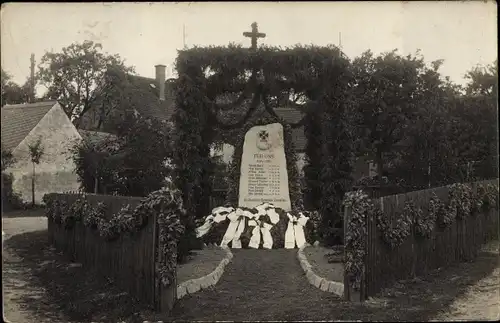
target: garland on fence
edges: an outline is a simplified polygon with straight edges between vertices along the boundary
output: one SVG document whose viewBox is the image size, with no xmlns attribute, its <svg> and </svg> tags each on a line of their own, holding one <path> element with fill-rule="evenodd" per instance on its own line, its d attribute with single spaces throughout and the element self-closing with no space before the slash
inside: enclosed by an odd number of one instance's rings
<svg viewBox="0 0 500 323">
<path fill-rule="evenodd" d="M 371 202 L 366 194 L 364 194 L 360 189 L 359 191 L 346 193 L 346 196 L 343 203 L 345 207 L 351 208 L 351 216 L 347 224 L 347 231 L 345 235 L 344 245 L 346 250 L 345 269 L 350 275 L 350 283 L 354 289 L 359 290 L 361 286 L 361 282 L 365 269 L 364 262 L 366 243 L 366 216 L 368 212 L 373 209 Z"/>
<path fill-rule="evenodd" d="M 476 193 L 474 206 L 476 211 L 482 210 L 486 211 L 493 208 L 498 208 L 499 187 L 495 184 L 489 184 L 485 185 L 480 183 L 477 188 L 477 193 Z"/>
<path fill-rule="evenodd" d="M 425 237 L 429 237 L 433 231 L 435 227 L 436 221 L 438 214 L 442 210 L 443 206 L 442 203 L 434 193 L 429 200 L 428 212 L 424 212 L 419 208 L 415 214 L 415 218 L 414 222 L 415 226 L 415 231 L 418 236 Z"/>
<path fill-rule="evenodd" d="M 381 234 L 382 238 L 386 244 L 388 244 L 391 248 L 395 248 L 401 245 L 410 234 L 411 232 L 411 227 L 413 220 L 418 212 L 415 208 L 414 204 L 410 201 L 407 201 L 404 208 L 403 212 L 398 216 L 396 222 L 391 223 L 385 214 L 381 210 L 377 209 L 375 211 L 377 222 L 377 227 Z"/>
<path fill-rule="evenodd" d="M 456 218 L 460 219 L 479 210 L 487 210 L 498 206 L 498 184 L 478 185 L 476 194 L 472 194 L 471 188 L 465 184 L 455 184 L 450 187 L 448 204 L 443 203 L 434 192 L 429 201 L 428 212 L 424 212 L 421 208 L 416 207 L 414 202 L 410 200 L 406 202 L 403 212 L 399 216 L 395 225 L 391 225 L 384 213 L 371 202 L 367 195 L 360 190 L 346 194 L 343 205 L 351 208 L 351 217 L 348 222 L 345 240 L 346 257 L 345 262 L 346 271 L 350 274 L 352 287 L 358 291 L 364 271 L 364 260 L 366 244 L 366 218 L 368 214 L 377 221 L 377 227 L 381 234 L 383 241 L 393 248 L 401 245 L 411 232 L 412 224 L 417 235 L 424 237 L 429 237 L 435 228 L 436 223 L 443 225 L 448 225 Z"/>
<path fill-rule="evenodd" d="M 469 185 L 457 183 L 450 186 L 449 193 L 449 198 L 448 205 L 445 211 L 445 216 L 443 219 L 443 224 L 448 225 L 453 222 L 454 218 L 463 219 L 467 216 L 470 215 L 473 202 L 472 199 L 472 191 Z"/>
<path fill-rule="evenodd" d="M 85 195 L 80 196 L 73 204 L 68 205 L 66 201 L 59 201 L 56 194 L 46 194 L 43 199 L 46 205 L 46 215 L 66 228 L 71 228 L 78 221 L 91 228 L 97 229 L 100 235 L 107 241 L 115 240 L 124 234 L 136 232 L 142 229 L 147 224 L 149 216 L 156 215 L 158 220 L 160 245 L 157 256 L 160 261 L 157 270 L 161 278 L 162 283 L 167 286 L 172 282 L 176 267 L 177 253 L 177 242 L 184 232 L 184 228 L 180 221 L 181 216 L 185 215 L 180 192 L 171 187 L 167 187 L 151 193 L 132 211 L 130 205 L 126 205 L 119 211 L 111 216 L 109 220 L 105 219 L 105 203 L 99 202 L 95 208 L 88 202 Z"/>
</svg>

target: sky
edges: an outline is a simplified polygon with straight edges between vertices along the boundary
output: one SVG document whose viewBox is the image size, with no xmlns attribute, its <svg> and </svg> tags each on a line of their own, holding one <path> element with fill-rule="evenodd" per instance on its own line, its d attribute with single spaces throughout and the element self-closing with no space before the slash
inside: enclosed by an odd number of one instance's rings
<svg viewBox="0 0 500 323">
<path fill-rule="evenodd" d="M 154 64 L 167 64 L 167 77 L 171 76 L 178 49 L 194 46 L 225 45 L 231 42 L 250 47 L 250 39 L 243 37 L 242 33 L 251 29 L 250 24 L 255 21 L 259 24 L 259 31 L 268 34 L 258 42 L 273 46 L 292 46 L 296 44 L 341 45 L 343 51 L 351 59 L 369 49 L 376 54 L 397 49 L 403 54 L 410 54 L 420 49 L 427 62 L 444 59 L 441 72 L 455 82 L 465 84 L 464 73 L 478 64 L 491 64 L 497 57 L 497 8 L 494 2 L 475 1 L 463 2 L 454 1 L 402 2 L 228 2 L 168 3 L 10 3 L 1 5 L 1 67 L 12 75 L 15 82 L 22 84 L 29 75 L 30 55 L 34 52 L 37 63 L 46 51 L 58 51 L 74 42 L 89 40 L 101 43 L 105 52 L 120 55 L 128 65 L 134 66 L 137 74 L 147 77 L 154 77 Z"/>
</svg>

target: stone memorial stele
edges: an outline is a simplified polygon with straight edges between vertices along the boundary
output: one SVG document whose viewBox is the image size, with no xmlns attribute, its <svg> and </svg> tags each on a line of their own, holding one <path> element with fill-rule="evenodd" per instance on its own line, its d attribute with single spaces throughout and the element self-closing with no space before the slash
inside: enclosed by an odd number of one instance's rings
<svg viewBox="0 0 500 323">
<path fill-rule="evenodd" d="M 291 203 L 288 183 L 288 177 L 284 147 L 284 134 L 283 127 L 279 122 L 265 125 L 252 127 L 245 135 L 241 162 L 238 206 L 252 208 L 266 202 L 270 203 L 287 211 L 291 211 Z"/>
</svg>

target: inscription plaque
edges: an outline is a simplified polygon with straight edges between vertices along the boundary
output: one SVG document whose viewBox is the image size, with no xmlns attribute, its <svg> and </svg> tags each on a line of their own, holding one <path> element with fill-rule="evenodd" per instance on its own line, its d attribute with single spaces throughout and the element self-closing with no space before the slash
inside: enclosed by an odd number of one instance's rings
<svg viewBox="0 0 500 323">
<path fill-rule="evenodd" d="M 291 204 L 288 183 L 288 175 L 286 165 L 286 158 L 284 150 L 283 131 L 283 126 L 279 123 L 252 127 L 245 135 L 240 173 L 239 200 L 239 206 L 254 207 L 265 202 L 271 203 L 287 211 L 291 211 Z"/>
</svg>

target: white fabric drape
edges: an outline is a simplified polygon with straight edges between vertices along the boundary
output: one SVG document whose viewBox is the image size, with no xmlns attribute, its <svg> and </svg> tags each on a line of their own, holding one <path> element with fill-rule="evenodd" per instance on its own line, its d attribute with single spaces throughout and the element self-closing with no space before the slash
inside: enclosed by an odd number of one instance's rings
<svg viewBox="0 0 500 323">
<path fill-rule="evenodd" d="M 196 237 L 198 238 L 204 236 L 211 228 L 214 222 L 214 217 L 213 215 L 209 215 L 205 220 L 204 224 L 196 229 Z"/>
<path fill-rule="evenodd" d="M 270 233 L 270 229 L 273 228 L 271 224 L 263 222 L 257 219 L 253 219 L 248 222 L 248 226 L 254 226 L 254 229 L 252 231 L 252 235 L 249 243 L 249 247 L 254 249 L 258 249 L 260 245 L 261 239 L 261 235 L 263 240 L 263 248 L 272 249 L 273 242 L 272 237 Z"/>
<path fill-rule="evenodd" d="M 226 220 L 228 214 L 234 211 L 234 208 L 230 207 L 217 207 L 212 210 L 212 214 L 209 215 L 205 220 L 204 224 L 196 229 L 196 235 L 198 238 L 204 236 L 212 227 L 214 222 L 219 223 L 225 220 Z"/>
<path fill-rule="evenodd" d="M 300 215 L 298 218 L 289 214 L 287 214 L 289 221 L 287 229 L 285 233 L 285 248 L 292 249 L 296 247 L 300 248 L 306 243 L 304 229 L 303 229 L 309 218 L 300 213 Z"/>
</svg>

